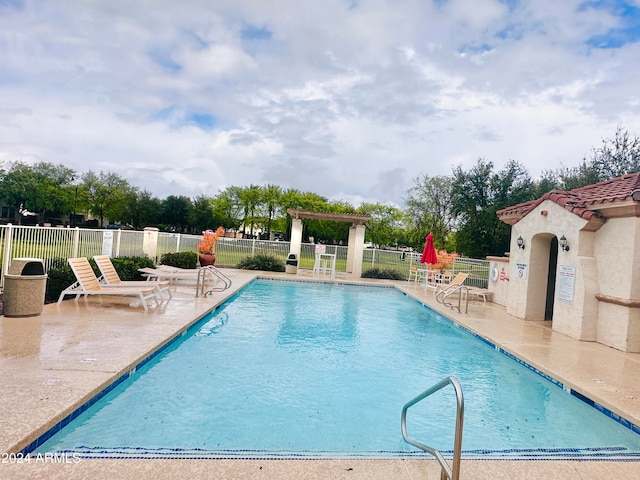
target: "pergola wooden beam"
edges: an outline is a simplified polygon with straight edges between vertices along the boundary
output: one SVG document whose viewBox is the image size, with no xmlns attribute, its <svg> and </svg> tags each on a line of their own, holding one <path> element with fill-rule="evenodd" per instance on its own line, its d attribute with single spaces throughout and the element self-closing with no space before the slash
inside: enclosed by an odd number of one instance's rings
<svg viewBox="0 0 640 480">
<path fill-rule="evenodd" d="M 367 221 L 371 219 L 372 217 L 368 215 L 345 213 L 324 212 L 308 211 L 296 209 L 288 209 L 287 212 L 293 219 L 313 219 L 334 221 L 349 222 L 355 225 L 362 225 Z"/>
</svg>

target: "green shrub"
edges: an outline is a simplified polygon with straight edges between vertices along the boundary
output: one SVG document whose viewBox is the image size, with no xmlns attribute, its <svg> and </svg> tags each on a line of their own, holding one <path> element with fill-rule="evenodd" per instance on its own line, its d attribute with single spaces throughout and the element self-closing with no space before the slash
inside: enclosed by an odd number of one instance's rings
<svg viewBox="0 0 640 480">
<path fill-rule="evenodd" d="M 364 271 L 361 276 L 363 278 L 375 278 L 379 279 L 402 280 L 406 280 L 406 276 L 397 270 L 391 269 L 370 268 Z"/>
<path fill-rule="evenodd" d="M 240 269 L 269 271 L 280 272 L 285 272 L 285 265 L 283 260 L 273 255 L 259 254 L 252 257 L 245 257 L 235 266 Z"/>
<path fill-rule="evenodd" d="M 161 264 L 175 267 L 180 268 L 195 269 L 197 265 L 198 261 L 198 257 L 197 253 L 193 252 L 181 252 L 177 253 L 168 253 L 161 256 Z"/>
<path fill-rule="evenodd" d="M 45 302 L 49 303 L 57 301 L 62 291 L 76 282 L 76 278 L 68 264 L 66 264 L 66 260 L 53 262 L 55 266 L 53 266 L 47 270 L 47 279 L 45 295 Z"/>
<path fill-rule="evenodd" d="M 113 258 L 111 260 L 121 280 L 126 281 L 139 281 L 145 279 L 138 270 L 142 268 L 154 267 L 154 263 L 149 257 L 119 257 Z"/>
</svg>

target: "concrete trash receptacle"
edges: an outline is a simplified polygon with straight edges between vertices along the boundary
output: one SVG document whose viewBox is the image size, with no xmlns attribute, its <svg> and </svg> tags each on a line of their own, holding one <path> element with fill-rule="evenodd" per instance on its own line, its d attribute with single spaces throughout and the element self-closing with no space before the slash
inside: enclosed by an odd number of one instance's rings
<svg viewBox="0 0 640 480">
<path fill-rule="evenodd" d="M 289 274 L 297 274 L 298 266 L 298 262 L 296 254 L 290 253 L 292 254 L 289 254 L 287 260 L 286 258 L 285 272 Z"/>
<path fill-rule="evenodd" d="M 4 317 L 26 317 L 41 315 L 44 305 L 47 276 L 44 271 L 44 263 L 42 259 L 28 258 L 16 258 L 11 261 L 8 273 L 4 276 L 3 310 Z"/>
</svg>

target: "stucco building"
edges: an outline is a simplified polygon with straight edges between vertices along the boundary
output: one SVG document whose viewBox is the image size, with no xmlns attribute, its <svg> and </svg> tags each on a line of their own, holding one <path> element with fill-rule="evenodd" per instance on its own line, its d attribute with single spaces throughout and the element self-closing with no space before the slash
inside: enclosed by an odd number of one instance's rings
<svg viewBox="0 0 640 480">
<path fill-rule="evenodd" d="M 634 173 L 570 191 L 552 191 L 537 200 L 518 204 L 497 212 L 500 219 L 511 226 L 510 255 L 504 258 L 490 257 L 490 277 L 489 286 L 495 302 L 505 306 L 508 313 L 523 320 L 551 321 L 553 330 L 584 341 L 594 341 L 628 352 L 640 352 L 640 173 Z"/>
</svg>

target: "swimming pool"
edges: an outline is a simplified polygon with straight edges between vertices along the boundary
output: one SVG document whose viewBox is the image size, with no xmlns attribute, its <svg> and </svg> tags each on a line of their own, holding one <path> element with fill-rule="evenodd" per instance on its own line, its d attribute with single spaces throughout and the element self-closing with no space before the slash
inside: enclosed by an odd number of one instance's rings
<svg viewBox="0 0 640 480">
<path fill-rule="evenodd" d="M 640 452 L 640 437 L 506 356 L 428 308 L 390 288 L 257 280 L 126 380 L 36 450 L 40 452 L 73 451 L 86 456 L 232 458 L 392 457 L 416 455 L 414 448 L 402 441 L 399 423 L 401 405 L 444 377 L 452 374 L 460 380 L 465 396 L 464 456 L 572 458 L 632 458 Z M 455 408 L 453 393 L 445 389 L 411 410 L 408 421 L 410 435 L 444 451 L 452 449 Z"/>
</svg>

